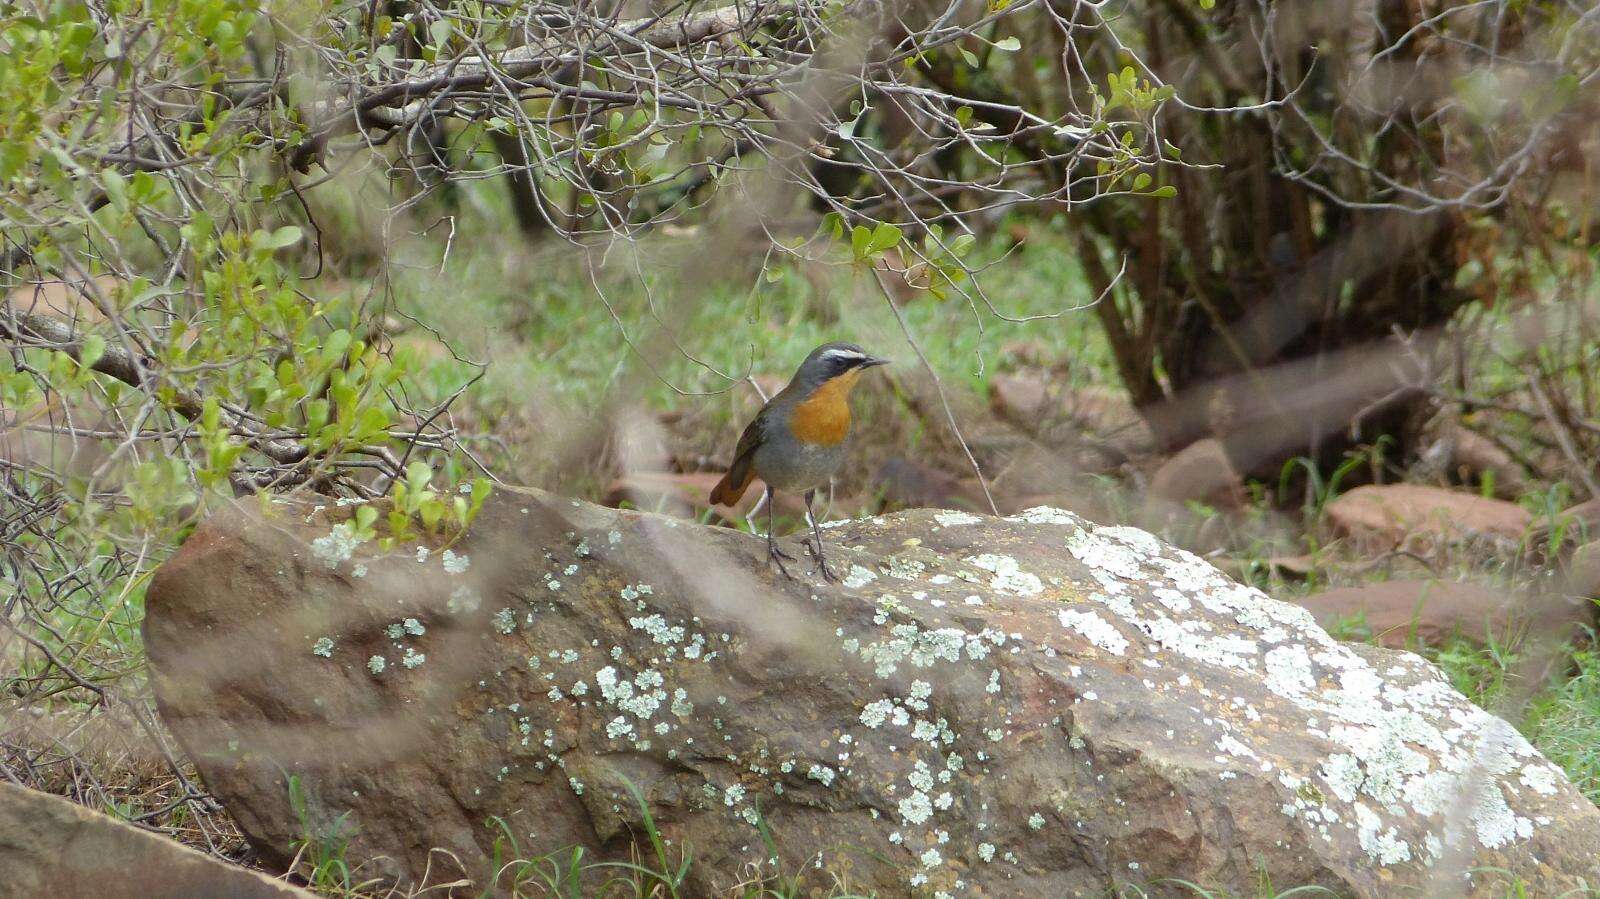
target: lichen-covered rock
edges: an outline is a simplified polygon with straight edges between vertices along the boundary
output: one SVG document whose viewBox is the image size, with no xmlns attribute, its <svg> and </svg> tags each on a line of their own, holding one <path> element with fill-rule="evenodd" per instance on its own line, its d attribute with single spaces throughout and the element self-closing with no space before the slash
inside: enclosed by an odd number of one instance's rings
<svg viewBox="0 0 1600 899">
<path fill-rule="evenodd" d="M 161 713 L 264 858 L 282 864 L 303 827 L 290 802 L 292 774 L 314 827 L 345 817 L 354 834 L 350 857 L 405 880 L 491 879 L 492 858 L 583 845 L 593 857 L 625 857 L 644 829 L 636 788 L 673 853 L 692 851 L 690 895 L 705 895 L 765 869 L 764 826 L 785 870 L 887 896 L 1096 896 L 1128 883 L 1155 895 L 1178 891 L 1168 878 L 1249 892 L 1265 871 L 1277 887 L 1316 883 L 1347 895 L 1394 896 L 1430 885 L 1453 896 L 1517 876 L 1538 896 L 1600 881 L 1600 813 L 1507 724 L 1472 705 L 1416 655 L 1332 641 L 1307 612 L 1230 581 L 1205 562 L 1129 527 L 1101 527 L 1049 507 L 1002 519 L 921 510 L 827 528 L 843 585 L 773 580 L 758 537 L 504 489 L 455 547 L 376 558 L 324 515 L 286 504 L 265 520 L 242 509 L 206 523 L 151 583 L 145 632 Z"/>
</svg>

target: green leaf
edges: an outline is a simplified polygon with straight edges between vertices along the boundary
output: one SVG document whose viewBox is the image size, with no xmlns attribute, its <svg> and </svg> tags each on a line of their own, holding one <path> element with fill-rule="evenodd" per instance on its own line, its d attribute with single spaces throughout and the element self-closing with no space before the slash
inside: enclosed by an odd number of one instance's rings
<svg viewBox="0 0 1600 899">
<path fill-rule="evenodd" d="M 1005 52 L 1014 52 L 1021 49 L 1021 40 L 1014 35 L 993 43 L 995 49 Z"/>
<path fill-rule="evenodd" d="M 429 467 L 425 462 L 418 460 L 410 463 L 406 470 L 406 483 L 410 489 L 419 493 L 427 488 L 431 477 L 431 472 Z"/>
<path fill-rule="evenodd" d="M 891 224 L 884 223 L 877 226 L 871 236 L 867 249 L 869 254 L 882 252 L 899 244 L 903 235 L 899 228 Z"/>
<path fill-rule="evenodd" d="M 364 530 L 372 526 L 376 519 L 378 514 L 377 510 L 369 505 L 363 505 L 356 510 L 355 519 L 358 529 Z"/>
<path fill-rule="evenodd" d="M 447 20 L 439 20 L 431 23 L 428 30 L 432 43 L 436 46 L 442 46 L 448 42 L 453 30 L 453 24 Z"/>
<path fill-rule="evenodd" d="M 327 400 L 323 398 L 317 398 L 307 403 L 305 408 L 306 424 L 308 433 L 315 437 L 325 427 L 328 421 L 330 408 Z"/>
<path fill-rule="evenodd" d="M 204 401 L 202 409 L 201 424 L 204 430 L 214 432 L 218 430 L 220 423 L 220 403 L 215 396 L 208 396 Z"/>
<path fill-rule="evenodd" d="M 105 338 L 97 334 L 90 334 L 85 337 L 78 355 L 79 365 L 85 370 L 90 369 L 103 356 L 106 346 Z"/>
<path fill-rule="evenodd" d="M 265 242 L 265 248 L 274 250 L 291 246 L 299 242 L 302 236 L 302 230 L 297 226 L 289 225 L 276 229 Z"/>
<path fill-rule="evenodd" d="M 108 200 L 113 207 L 119 211 L 126 211 L 128 207 L 128 187 L 126 179 L 118 172 L 112 169 L 106 169 L 100 173 L 100 179 Z"/>
<path fill-rule="evenodd" d="M 1149 196 L 1160 198 L 1171 198 L 1176 196 L 1178 192 L 1176 187 L 1172 185 L 1165 185 L 1149 193 Z"/>
<path fill-rule="evenodd" d="M 1210 10 L 1214 8 L 1215 4 L 1215 0 L 1199 0 L 1200 7 L 1204 10 Z"/>
<path fill-rule="evenodd" d="M 1148 187 L 1152 180 L 1151 176 L 1147 173 L 1139 173 L 1135 178 L 1133 182 L 1133 191 L 1141 191 Z"/>
<path fill-rule="evenodd" d="M 979 61 L 976 55 L 964 48 L 958 48 L 964 60 L 971 68 L 979 68 Z"/>
<path fill-rule="evenodd" d="M 445 510 L 445 504 L 438 497 L 430 496 L 422 502 L 420 509 L 420 516 L 425 527 L 430 530 L 434 529 L 442 517 Z"/>
<path fill-rule="evenodd" d="M 332 364 L 342 359 L 352 340 L 352 336 L 346 329 L 337 329 L 329 335 L 324 344 L 322 354 L 323 360 L 327 363 Z"/>
<path fill-rule="evenodd" d="M 864 259 L 870 252 L 870 245 L 874 234 L 864 226 L 855 226 L 851 232 L 851 241 L 853 253 L 856 259 Z"/>
</svg>

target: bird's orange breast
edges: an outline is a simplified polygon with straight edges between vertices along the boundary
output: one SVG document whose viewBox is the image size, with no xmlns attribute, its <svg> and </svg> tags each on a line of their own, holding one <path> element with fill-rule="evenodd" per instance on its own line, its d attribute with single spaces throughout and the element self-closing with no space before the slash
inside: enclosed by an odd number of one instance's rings
<svg viewBox="0 0 1600 899">
<path fill-rule="evenodd" d="M 826 382 L 793 407 L 789 421 L 789 428 L 796 439 L 806 443 L 831 446 L 843 441 L 849 435 L 851 419 L 848 397 L 860 373 L 860 369 L 855 369 Z"/>
</svg>

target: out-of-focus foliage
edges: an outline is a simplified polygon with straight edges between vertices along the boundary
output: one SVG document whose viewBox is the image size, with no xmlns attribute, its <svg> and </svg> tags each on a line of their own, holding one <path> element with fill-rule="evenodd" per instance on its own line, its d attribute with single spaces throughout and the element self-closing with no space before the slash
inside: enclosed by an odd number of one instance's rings
<svg viewBox="0 0 1600 899">
<path fill-rule="evenodd" d="M 456 425 L 451 406 L 484 367 L 456 357 L 470 375 L 446 389 L 415 375 L 417 360 L 394 339 L 398 330 L 427 330 L 393 303 L 391 279 L 408 266 L 401 235 L 429 234 L 451 252 L 453 191 L 474 180 L 506 184 L 522 231 L 597 246 L 669 225 L 705 223 L 719 195 L 733 233 L 758 235 L 754 257 L 857 266 L 978 307 L 983 289 L 965 257 L 988 218 L 1023 201 L 1118 192 L 1170 195 L 1139 169 L 1163 153 L 1154 124 L 1173 91 L 1117 66 L 1097 72 L 1061 49 L 1111 27 L 1094 5 L 1065 8 L 1033 0 L 981 6 L 797 0 L 632 10 L 615 4 L 271 2 L 235 0 L 25 0 L 0 11 L 0 551 L 1 648 L 7 700 L 39 714 L 6 714 L 3 762 L 16 777 L 114 802 L 74 735 L 94 715 L 114 709 L 150 732 L 154 758 L 182 788 L 176 801 L 137 811 L 167 827 L 205 816 L 205 798 L 161 744 L 141 683 L 137 632 L 147 580 L 200 516 L 229 498 L 305 488 L 360 507 L 343 537 L 388 547 L 468 522 L 488 492 L 487 472 Z M 984 102 L 978 85 L 1052 68 L 1096 89 L 1050 114 Z M 322 228 L 326 192 L 359 197 L 356 227 Z M 1048 151 L 1036 159 L 1014 151 L 1022 136 Z"/>
</svg>

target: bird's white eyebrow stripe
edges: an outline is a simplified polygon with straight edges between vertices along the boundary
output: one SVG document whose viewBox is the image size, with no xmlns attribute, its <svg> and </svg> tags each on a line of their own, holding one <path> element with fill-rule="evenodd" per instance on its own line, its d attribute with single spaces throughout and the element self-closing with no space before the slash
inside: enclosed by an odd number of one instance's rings
<svg viewBox="0 0 1600 899">
<path fill-rule="evenodd" d="M 865 359 L 866 357 L 864 353 L 858 351 L 840 348 L 835 348 L 826 351 L 821 355 L 820 359 L 829 359 L 833 358 L 857 360 Z"/>
</svg>

